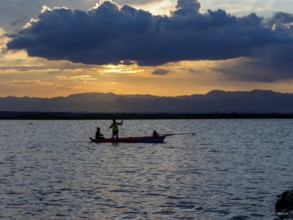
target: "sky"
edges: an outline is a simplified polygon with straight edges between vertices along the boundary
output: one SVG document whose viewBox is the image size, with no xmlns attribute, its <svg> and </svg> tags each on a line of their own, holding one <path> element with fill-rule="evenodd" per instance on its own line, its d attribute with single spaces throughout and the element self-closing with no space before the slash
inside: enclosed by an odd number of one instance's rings
<svg viewBox="0 0 293 220">
<path fill-rule="evenodd" d="M 258 89 L 287 93 L 293 93 L 293 0 L 249 0 L 245 1 L 225 0 L 218 1 L 214 0 L 118 0 L 114 1 L 72 0 L 0 0 L 0 97 L 12 96 L 47 97 L 66 96 L 71 94 L 96 92 L 122 94 L 148 94 L 160 96 L 173 96 L 199 94 L 205 94 L 212 90 L 239 91 L 247 91 Z"/>
</svg>

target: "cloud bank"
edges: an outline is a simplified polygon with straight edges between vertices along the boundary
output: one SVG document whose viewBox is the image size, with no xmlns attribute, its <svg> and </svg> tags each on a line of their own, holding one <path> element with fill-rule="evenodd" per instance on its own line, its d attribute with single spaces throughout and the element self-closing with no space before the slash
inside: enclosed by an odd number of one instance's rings
<svg viewBox="0 0 293 220">
<path fill-rule="evenodd" d="M 135 62 L 142 66 L 156 66 L 172 62 L 187 60 L 223 60 L 239 58 L 245 58 L 232 65 L 217 69 L 227 75 L 233 74 L 234 78 L 242 80 L 276 81 L 276 80 L 293 78 L 293 70 L 291 62 L 293 57 L 293 14 L 283 13 L 277 13 L 269 20 L 265 20 L 255 14 L 239 17 L 233 16 L 222 10 L 213 11 L 209 10 L 205 13 L 200 13 L 200 3 L 196 0 L 178 0 L 176 7 L 170 16 L 156 16 L 144 10 L 139 10 L 127 5 L 121 7 L 110 1 L 105 1 L 95 8 L 88 11 L 74 10 L 59 8 L 43 11 L 35 22 L 31 22 L 30 26 L 10 36 L 12 40 L 7 45 L 9 49 L 16 50 L 25 49 L 30 56 L 42 57 L 51 60 L 67 60 L 78 63 L 101 65 L 110 64 L 131 63 Z"/>
</svg>

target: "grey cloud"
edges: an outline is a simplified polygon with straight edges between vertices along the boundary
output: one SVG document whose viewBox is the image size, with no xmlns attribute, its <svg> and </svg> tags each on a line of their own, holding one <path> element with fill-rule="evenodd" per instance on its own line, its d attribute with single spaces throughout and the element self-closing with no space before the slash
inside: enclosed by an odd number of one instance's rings
<svg viewBox="0 0 293 220">
<path fill-rule="evenodd" d="M 55 7 L 66 7 L 72 9 L 78 9 L 87 10 L 95 6 L 98 1 L 96 0 L 38 0 L 0 0 L 0 27 L 3 27 L 7 32 L 12 33 L 18 30 L 28 22 L 29 22 L 30 18 L 37 18 L 41 10 L 44 5 L 52 8 Z"/>
<path fill-rule="evenodd" d="M 226 64 L 218 67 L 214 69 L 220 72 L 230 79 L 232 80 L 247 81 L 269 82 L 273 82 L 281 80 L 289 80 L 293 78 L 293 61 L 293 43 L 289 44 L 285 44 L 276 46 L 270 46 L 263 48 L 259 50 L 251 57 L 238 61 L 234 62 L 231 64 Z"/>
<path fill-rule="evenodd" d="M 185 15 L 189 13 L 192 14 L 198 14 L 200 9 L 201 5 L 198 1 L 199 0 L 178 0 L 176 7 L 177 11 L 176 9 L 175 14 L 178 14 Z"/>
<path fill-rule="evenodd" d="M 169 73 L 170 73 L 170 71 L 166 69 L 160 68 L 156 69 L 152 72 L 152 74 L 157 75 L 165 75 Z"/>
<path fill-rule="evenodd" d="M 51 60 L 68 60 L 78 63 L 101 65 L 106 64 L 118 64 L 122 62 L 126 64 L 135 62 L 139 65 L 146 66 L 155 66 L 183 60 L 221 60 L 245 57 L 251 61 L 238 64 L 243 68 L 266 68 L 277 70 L 282 67 L 276 65 L 272 68 L 273 63 L 269 63 L 264 59 L 274 59 L 273 55 L 263 57 L 266 51 L 277 52 L 286 59 L 281 62 L 287 62 L 288 51 L 284 49 L 293 44 L 292 28 L 289 24 L 292 20 L 292 14 L 284 14 L 278 13 L 268 21 L 254 14 L 240 17 L 233 16 L 222 10 L 213 11 L 209 10 L 204 14 L 199 12 L 200 4 L 197 0 L 179 0 L 175 11 L 169 16 L 155 16 L 148 12 L 136 9 L 127 5 L 120 7 L 112 2 L 106 1 L 98 7 L 89 11 L 58 9 L 47 11 L 39 15 L 39 22 L 32 23 L 31 27 L 21 30 L 16 34 L 10 36 L 12 40 L 8 44 L 8 49 L 25 49 L 30 56 L 42 57 Z M 275 74 L 276 78 L 289 77 L 293 78 L 289 63 L 286 68 L 282 68 L 283 74 Z M 235 68 L 220 68 L 224 71 L 234 71 Z M 285 28 L 273 28 L 279 25 Z"/>
<path fill-rule="evenodd" d="M 292 38 L 293 30 L 293 14 L 286 13 L 280 12 L 276 13 L 274 15 L 268 22 L 269 27 L 279 31 L 284 31 L 285 35 L 286 34 L 290 33 Z M 291 30 L 290 32 L 287 30 Z"/>
</svg>

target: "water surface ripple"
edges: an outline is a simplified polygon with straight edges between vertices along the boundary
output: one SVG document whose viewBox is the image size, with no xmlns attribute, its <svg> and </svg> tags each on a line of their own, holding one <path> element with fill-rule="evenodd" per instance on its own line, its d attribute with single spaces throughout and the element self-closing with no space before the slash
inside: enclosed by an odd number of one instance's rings
<svg viewBox="0 0 293 220">
<path fill-rule="evenodd" d="M 108 129 L 110 121 L 12 121 L 8 120 L 0 122 L 0 219 L 193 219 L 216 220 L 272 219 L 274 214 L 274 205 L 277 195 L 293 186 L 293 125 L 292 120 L 143 120 L 125 121 L 121 131 L 123 136 L 151 134 L 153 128 L 162 133 L 196 132 L 196 135 L 181 135 L 168 137 L 165 144 L 96 144 L 88 142 L 88 137 L 94 135 L 96 125 L 100 126 L 106 136 L 110 136 Z"/>
</svg>

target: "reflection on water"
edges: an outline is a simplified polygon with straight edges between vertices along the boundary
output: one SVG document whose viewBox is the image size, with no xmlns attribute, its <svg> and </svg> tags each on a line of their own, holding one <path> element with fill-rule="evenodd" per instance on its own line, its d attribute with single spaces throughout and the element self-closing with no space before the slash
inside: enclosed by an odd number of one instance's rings
<svg viewBox="0 0 293 220">
<path fill-rule="evenodd" d="M 165 144 L 96 144 L 88 142 L 88 137 L 94 135 L 96 126 L 100 126 L 105 136 L 111 136 L 109 129 L 110 121 L 0 121 L 0 219 L 169 219 L 272 219 L 274 214 L 274 205 L 278 194 L 292 187 L 293 171 L 293 125 L 292 120 L 165 120 L 161 121 L 151 120 L 124 121 L 120 136 L 141 135 L 150 135 L 153 129 L 163 133 L 196 132 L 196 135 L 168 136 Z"/>
</svg>

